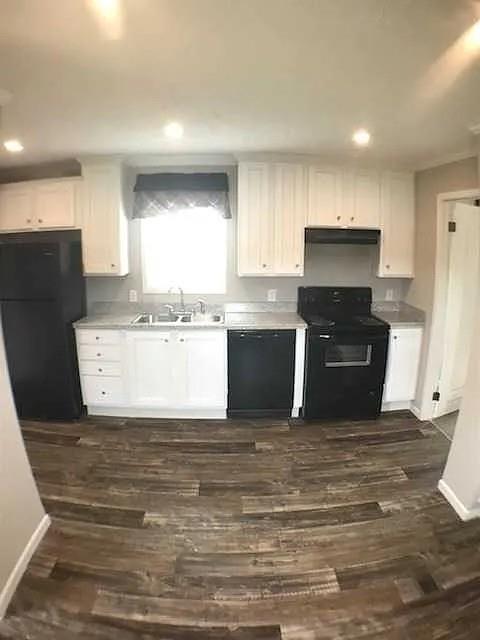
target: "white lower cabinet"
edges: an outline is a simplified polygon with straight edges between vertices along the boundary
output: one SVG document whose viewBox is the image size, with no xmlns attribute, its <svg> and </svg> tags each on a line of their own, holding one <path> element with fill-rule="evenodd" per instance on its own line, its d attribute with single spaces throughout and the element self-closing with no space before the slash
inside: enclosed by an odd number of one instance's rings
<svg viewBox="0 0 480 640">
<path fill-rule="evenodd" d="M 391 329 L 390 336 L 386 376 L 383 400 L 384 403 L 407 403 L 412 401 L 415 397 L 422 342 L 423 327 L 406 327 Z"/>
<path fill-rule="evenodd" d="M 77 329 L 77 340 L 80 372 L 84 399 L 90 414 L 155 417 L 224 417 L 226 413 L 226 333 L 223 329 L 201 329 L 158 330 L 132 329 L 117 333 L 107 330 Z"/>
<path fill-rule="evenodd" d="M 129 398 L 131 405 L 139 407 L 167 407 L 174 405 L 174 384 L 173 378 L 175 362 L 175 356 L 171 341 L 173 332 L 149 331 L 132 331 L 126 333 L 127 355 L 127 367 Z"/>
<path fill-rule="evenodd" d="M 226 341 L 224 332 L 215 330 L 191 330 L 180 333 L 178 337 L 178 345 L 181 364 L 178 378 L 180 395 L 179 400 L 184 407 L 215 407 L 220 408 L 226 406 Z"/>
</svg>

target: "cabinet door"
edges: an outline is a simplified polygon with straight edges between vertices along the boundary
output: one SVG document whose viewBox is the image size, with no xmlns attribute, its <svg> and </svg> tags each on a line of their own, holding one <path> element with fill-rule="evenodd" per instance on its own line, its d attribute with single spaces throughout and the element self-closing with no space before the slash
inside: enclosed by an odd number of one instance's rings
<svg viewBox="0 0 480 640">
<path fill-rule="evenodd" d="M 304 238 L 306 218 L 306 205 L 305 190 L 306 184 L 304 167 L 300 165 L 288 164 L 275 164 L 273 176 L 274 196 L 274 230 L 275 248 L 274 271 L 276 275 L 285 275 L 302 276 L 304 269 L 304 252 L 305 242 Z"/>
<path fill-rule="evenodd" d="M 33 223 L 36 228 L 75 227 L 75 206 L 76 202 L 75 193 L 77 182 L 71 181 L 62 181 L 48 181 L 35 183 L 34 190 L 34 216 Z"/>
<path fill-rule="evenodd" d="M 412 174 L 396 173 L 385 173 L 382 178 L 382 226 L 379 269 L 378 273 L 379 277 L 397 277 L 414 278 L 414 253 L 415 249 L 414 222 L 415 213 L 414 204 L 414 179 Z"/>
<path fill-rule="evenodd" d="M 346 216 L 346 220 L 345 224 L 350 227 L 367 228 L 372 228 L 376 229 L 380 228 L 380 179 L 378 173 L 374 172 L 356 172 L 356 173 L 344 175 L 344 206 L 342 214 Z"/>
<path fill-rule="evenodd" d="M 422 328 L 404 328 L 391 331 L 390 338 L 384 398 L 384 402 L 395 402 L 410 401 L 415 398 L 422 339 Z"/>
<path fill-rule="evenodd" d="M 171 332 L 153 331 L 129 331 L 126 338 L 127 346 L 128 395 L 133 406 L 144 407 L 169 407 L 175 405 L 173 382 L 174 349 Z"/>
<path fill-rule="evenodd" d="M 183 365 L 179 371 L 177 382 L 180 395 L 178 401 L 181 406 L 196 408 L 226 408 L 226 336 L 223 330 L 212 330 L 204 329 L 197 331 L 188 329 L 177 333 L 178 356 Z"/>
<path fill-rule="evenodd" d="M 19 230 L 27 230 L 32 228 L 33 214 L 33 189 L 32 185 L 22 183 L 17 185 L 7 185 L 0 187 L 0 232 L 5 232 Z"/>
<path fill-rule="evenodd" d="M 126 275 L 128 271 L 128 234 L 127 223 L 123 209 L 122 190 L 122 173 L 119 165 L 83 165 L 84 185 L 83 183 L 84 199 L 82 210 L 82 236 L 84 267 L 86 274 L 95 275 Z"/>
<path fill-rule="evenodd" d="M 335 169 L 325 169 L 318 167 L 310 167 L 308 178 L 308 213 L 307 226 L 334 227 L 345 223 L 341 208 L 341 175 L 339 171 Z"/>
<path fill-rule="evenodd" d="M 273 201 L 271 185 L 271 166 L 267 163 L 240 163 L 238 178 L 238 224 L 237 228 L 238 260 L 238 272 L 239 276 L 258 275 L 271 275 L 274 271 L 274 242 Z"/>
</svg>

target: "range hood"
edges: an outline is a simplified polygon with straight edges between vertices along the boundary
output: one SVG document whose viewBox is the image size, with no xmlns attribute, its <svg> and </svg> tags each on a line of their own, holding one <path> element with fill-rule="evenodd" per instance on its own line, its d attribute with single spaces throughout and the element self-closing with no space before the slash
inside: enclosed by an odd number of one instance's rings
<svg viewBox="0 0 480 640">
<path fill-rule="evenodd" d="M 367 245 L 378 244 L 380 230 L 362 229 L 344 229 L 322 228 L 305 228 L 305 242 L 312 244 L 358 244 Z"/>
</svg>

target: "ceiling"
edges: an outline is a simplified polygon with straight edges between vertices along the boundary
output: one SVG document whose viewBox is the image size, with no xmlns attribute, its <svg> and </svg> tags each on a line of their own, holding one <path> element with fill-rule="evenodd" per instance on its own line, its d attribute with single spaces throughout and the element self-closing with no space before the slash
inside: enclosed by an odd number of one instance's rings
<svg viewBox="0 0 480 640">
<path fill-rule="evenodd" d="M 480 18 L 480 3 L 467 0 L 67 0 L 0 0 L 0 88 L 13 96 L 3 108 L 0 139 L 19 137 L 26 149 L 16 156 L 0 150 L 0 167 L 97 154 L 134 154 L 267 152 L 313 154 L 330 159 L 351 159 L 414 168 L 473 150 L 476 142 L 469 128 L 480 123 L 480 49 L 466 48 L 458 38 Z M 351 134 L 358 127 L 367 127 L 373 135 L 369 149 L 352 149 Z M 167 121 L 180 120 L 186 130 L 182 141 L 166 141 L 162 129 Z"/>
</svg>

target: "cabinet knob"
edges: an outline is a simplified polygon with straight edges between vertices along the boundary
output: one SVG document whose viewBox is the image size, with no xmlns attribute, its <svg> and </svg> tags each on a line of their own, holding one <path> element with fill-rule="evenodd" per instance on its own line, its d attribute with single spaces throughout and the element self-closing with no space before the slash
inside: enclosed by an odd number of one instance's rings
<svg viewBox="0 0 480 640">
<path fill-rule="evenodd" d="M 111 268 L 115 268 L 116 265 L 113 263 L 111 263 Z"/>
<path fill-rule="evenodd" d="M 106 395 L 106 392 L 104 391 L 101 392 L 102 395 Z"/>
<path fill-rule="evenodd" d="M 97 357 L 101 357 L 101 353 L 97 353 L 97 355 L 96 353 Z"/>
<path fill-rule="evenodd" d="M 341 216 L 337 215 L 339 216 L 336 217 L 337 221 L 341 220 Z"/>
<path fill-rule="evenodd" d="M 170 341 L 168 339 L 164 339 L 164 342 L 168 343 Z"/>
<path fill-rule="evenodd" d="M 352 220 L 352 223 L 355 219 L 353 215 L 350 219 L 351 222 Z"/>
<path fill-rule="evenodd" d="M 397 340 L 398 336 L 397 337 L 396 335 L 392 337 L 394 338 L 392 339 Z"/>
<path fill-rule="evenodd" d="M 267 266 L 266 262 L 265 264 L 264 262 L 262 265 L 262 268 L 266 268 Z"/>
<path fill-rule="evenodd" d="M 98 372 L 103 372 L 103 370 L 104 369 L 100 368 L 99 367 Z"/>
<path fill-rule="evenodd" d="M 180 342 L 185 342 L 185 339 L 184 338 L 180 338 L 179 341 Z"/>
<path fill-rule="evenodd" d="M 101 337 L 97 336 L 94 338 L 98 341 L 100 338 Z"/>
<path fill-rule="evenodd" d="M 390 269 L 390 265 L 388 263 L 386 266 L 386 269 Z"/>
<path fill-rule="evenodd" d="M 32 222 L 31 218 L 28 218 L 26 221 L 27 223 L 31 223 Z"/>
<path fill-rule="evenodd" d="M 38 222 L 41 223 L 43 222 L 43 219 L 38 219 Z"/>
<path fill-rule="evenodd" d="M 299 268 L 300 266 L 300 265 L 298 262 L 296 265 L 295 263 L 295 268 Z"/>
</svg>

